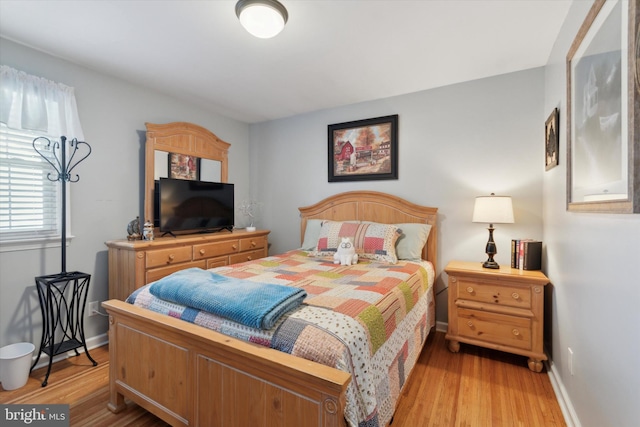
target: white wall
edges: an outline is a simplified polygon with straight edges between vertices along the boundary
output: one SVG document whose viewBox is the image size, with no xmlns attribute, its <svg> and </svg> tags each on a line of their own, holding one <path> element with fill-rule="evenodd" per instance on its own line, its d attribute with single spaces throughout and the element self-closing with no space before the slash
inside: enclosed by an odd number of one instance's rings
<svg viewBox="0 0 640 427">
<path fill-rule="evenodd" d="M 557 106 L 560 110 L 560 165 L 543 175 L 543 233 L 546 244 L 546 271 L 552 283 L 551 314 L 551 354 L 554 365 L 577 416 L 576 424 L 586 427 L 613 427 L 637 425 L 640 415 L 640 331 L 637 326 L 640 322 L 640 215 L 627 215 L 572 213 L 566 211 L 567 140 L 566 135 L 566 120 L 567 116 L 565 63 L 567 52 L 592 3 L 588 1 L 574 1 L 551 55 L 545 73 L 545 111 L 547 115 Z M 574 375 L 568 372 L 568 347 L 573 350 Z"/>
<path fill-rule="evenodd" d="M 260 225 L 271 229 L 272 254 L 300 246 L 298 207 L 314 203 L 329 195 L 350 190 L 375 190 L 395 194 L 415 203 L 439 208 L 439 273 L 451 259 L 485 261 L 486 225 L 471 223 L 474 196 L 492 193 L 512 195 L 516 224 L 498 224 L 494 235 L 498 246 L 497 262 L 509 265 L 510 239 L 519 237 L 542 238 L 542 176 L 544 165 L 543 69 L 535 69 L 426 91 L 308 114 L 250 126 L 252 182 L 253 195 L 264 203 L 264 214 Z M 336 183 L 328 183 L 327 125 L 381 116 L 399 114 L 399 180 Z M 437 315 L 439 322 L 447 320 L 446 295 L 444 291 L 437 299 Z M 438 278 L 437 291 L 446 287 L 446 276 L 443 272 Z"/>
<path fill-rule="evenodd" d="M 196 123 L 212 131 L 222 139 L 232 144 L 229 153 L 229 181 L 235 183 L 239 196 L 249 193 L 248 142 L 249 130 L 246 124 L 210 113 L 201 108 L 125 82 L 16 44 L 0 38 L 0 63 L 23 71 L 74 87 L 80 116 L 86 140 L 93 148 L 91 156 L 76 168 L 81 180 L 71 185 L 71 232 L 75 236 L 67 250 L 67 271 L 80 271 L 92 274 L 88 301 L 108 299 L 108 267 L 105 241 L 126 237 L 126 224 L 138 215 L 143 216 L 144 158 L 145 122 L 158 123 L 185 121 Z M 0 253 L 0 347 L 18 341 L 29 341 L 39 346 L 42 330 L 42 322 L 34 281 L 35 276 L 58 273 L 61 267 L 60 248 Z M 86 319 L 85 327 L 88 338 L 107 332 L 107 319 L 97 316 Z"/>
</svg>

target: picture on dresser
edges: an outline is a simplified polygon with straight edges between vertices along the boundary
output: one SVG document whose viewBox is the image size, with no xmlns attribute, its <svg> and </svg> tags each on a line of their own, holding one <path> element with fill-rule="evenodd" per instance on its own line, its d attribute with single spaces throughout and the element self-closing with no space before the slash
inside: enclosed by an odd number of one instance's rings
<svg viewBox="0 0 640 427">
<path fill-rule="evenodd" d="M 194 156 L 175 153 L 169 153 L 168 159 L 169 167 L 169 178 L 189 180 L 200 180 L 200 158 Z"/>
<path fill-rule="evenodd" d="M 398 115 L 381 117 L 329 125 L 328 130 L 328 182 L 335 182 L 367 180 L 383 180 L 398 179 L 398 139 L 397 135 Z"/>
</svg>

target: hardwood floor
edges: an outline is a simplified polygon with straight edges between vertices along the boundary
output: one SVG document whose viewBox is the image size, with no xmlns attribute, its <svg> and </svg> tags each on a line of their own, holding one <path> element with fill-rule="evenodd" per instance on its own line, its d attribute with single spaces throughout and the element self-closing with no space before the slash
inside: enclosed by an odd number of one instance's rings
<svg viewBox="0 0 640 427">
<path fill-rule="evenodd" d="M 566 426 L 547 373 L 532 373 L 526 366 L 526 358 L 496 351 L 463 345 L 458 354 L 449 353 L 442 331 L 431 334 L 398 405 L 392 427 L 453 426 L 529 427 Z M 91 355 L 100 364 L 94 368 L 83 354 L 54 364 L 47 387 L 40 387 L 47 369 L 33 371 L 26 386 L 17 390 L 0 392 L 0 403 L 49 403 L 65 403 L 70 405 L 71 427 L 151 427 L 168 425 L 133 403 L 120 414 L 113 414 L 105 407 L 108 400 L 108 347 L 91 350 Z"/>
</svg>

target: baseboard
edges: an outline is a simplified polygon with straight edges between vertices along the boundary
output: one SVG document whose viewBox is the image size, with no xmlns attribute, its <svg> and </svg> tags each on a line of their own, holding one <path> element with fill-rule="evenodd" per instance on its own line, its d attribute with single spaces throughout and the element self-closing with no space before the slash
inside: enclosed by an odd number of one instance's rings
<svg viewBox="0 0 640 427">
<path fill-rule="evenodd" d="M 545 362 L 545 364 L 552 387 L 554 391 L 561 410 L 563 414 L 567 427 L 582 427 L 571 401 L 553 361 L 550 360 Z"/>
<path fill-rule="evenodd" d="M 448 328 L 448 322 L 436 321 L 436 331 L 446 333 Z"/>
<path fill-rule="evenodd" d="M 89 338 L 86 342 L 88 350 L 106 345 L 108 342 L 108 334 L 106 333 Z M 49 363 L 49 357 L 46 353 L 42 353 L 39 360 L 37 365 L 32 369 L 37 369 L 42 367 L 46 367 Z M 75 357 L 75 352 L 72 350 L 65 353 L 54 356 L 53 363 L 63 360 L 70 357 Z M 84 349 L 79 347 L 78 352 L 83 353 Z M 32 359 L 34 362 L 38 354 L 34 354 Z M 38 349 L 36 346 L 36 352 Z"/>
</svg>

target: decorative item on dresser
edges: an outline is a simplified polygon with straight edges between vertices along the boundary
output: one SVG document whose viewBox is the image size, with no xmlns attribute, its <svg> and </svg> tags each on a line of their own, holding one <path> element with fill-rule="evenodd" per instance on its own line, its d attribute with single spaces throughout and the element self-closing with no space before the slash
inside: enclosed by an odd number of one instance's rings
<svg viewBox="0 0 640 427">
<path fill-rule="evenodd" d="M 237 230 L 232 232 L 224 232 L 213 234 L 180 235 L 176 237 L 164 237 L 153 240 L 139 240 L 133 241 L 122 239 L 107 242 L 109 263 L 109 298 L 124 300 L 137 289 L 148 283 L 155 281 L 176 271 L 193 267 L 207 269 L 267 257 L 269 230 L 260 230 L 252 232 Z"/>
<path fill-rule="evenodd" d="M 485 269 L 479 262 L 451 261 L 444 270 L 449 274 L 448 301 L 448 331 L 445 338 L 449 341 L 449 350 L 455 353 L 459 351 L 461 342 L 513 353 L 529 357 L 528 368 L 535 372 L 542 372 L 542 361 L 547 359 L 543 346 L 544 287 L 550 280 L 540 271 L 525 271 L 504 266 L 494 270 Z"/>
</svg>

